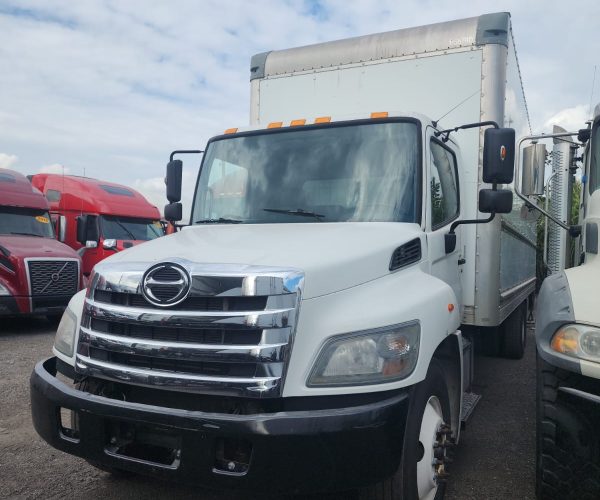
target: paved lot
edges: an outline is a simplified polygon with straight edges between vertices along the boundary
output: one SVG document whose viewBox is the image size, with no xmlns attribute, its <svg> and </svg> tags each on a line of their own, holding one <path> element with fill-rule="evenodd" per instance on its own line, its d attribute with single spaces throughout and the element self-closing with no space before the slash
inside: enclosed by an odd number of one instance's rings
<svg viewBox="0 0 600 500">
<path fill-rule="evenodd" d="M 246 494 L 204 491 L 161 482 L 146 478 L 118 480 L 98 471 L 81 460 L 54 450 L 38 437 L 31 425 L 28 380 L 34 362 L 50 355 L 55 326 L 42 319 L 4 320 L 0 322 L 0 498 L 111 498 L 120 499 L 143 498 L 199 499 L 204 500 L 231 499 L 239 500 L 253 498 Z M 535 359 L 533 341 L 530 334 L 527 354 L 523 360 L 516 361 L 488 358 L 476 358 L 477 385 L 474 390 L 484 395 L 463 433 L 452 468 L 446 499 L 534 499 L 534 473 L 535 419 L 534 388 Z"/>
</svg>

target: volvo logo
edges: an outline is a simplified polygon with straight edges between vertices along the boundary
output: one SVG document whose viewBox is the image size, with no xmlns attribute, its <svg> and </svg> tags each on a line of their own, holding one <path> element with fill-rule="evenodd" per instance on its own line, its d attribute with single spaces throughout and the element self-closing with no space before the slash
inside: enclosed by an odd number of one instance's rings
<svg viewBox="0 0 600 500">
<path fill-rule="evenodd" d="M 171 263 L 160 263 L 149 268 L 145 273 L 142 279 L 141 288 L 142 293 L 146 300 L 152 304 L 161 307 L 167 307 L 175 305 L 181 302 L 188 296 L 191 286 L 191 281 L 188 273 L 184 268 L 177 264 Z"/>
</svg>

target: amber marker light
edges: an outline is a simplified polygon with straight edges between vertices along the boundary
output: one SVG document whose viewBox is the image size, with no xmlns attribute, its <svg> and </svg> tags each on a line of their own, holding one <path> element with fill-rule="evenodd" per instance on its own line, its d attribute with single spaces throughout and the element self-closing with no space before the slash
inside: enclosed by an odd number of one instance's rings
<svg viewBox="0 0 600 500">
<path fill-rule="evenodd" d="M 283 124 L 283 122 L 270 122 L 267 127 L 268 129 L 277 128 L 281 128 Z"/>
<path fill-rule="evenodd" d="M 329 116 L 322 116 L 324 117 L 319 117 L 315 119 L 314 123 L 316 124 L 321 123 L 327 123 L 331 122 L 331 117 Z"/>
<path fill-rule="evenodd" d="M 238 130 L 238 128 L 229 128 L 224 131 L 224 134 L 233 134 L 237 132 Z"/>
<path fill-rule="evenodd" d="M 455 308 L 454 304 L 450 303 L 449 303 L 447 307 L 449 312 L 453 312 Z"/>
<path fill-rule="evenodd" d="M 372 119 L 375 118 L 387 118 L 388 116 L 388 112 L 372 112 L 370 116 Z"/>
<path fill-rule="evenodd" d="M 552 339 L 551 344 L 552 350 L 564 354 L 572 354 L 576 355 L 578 351 L 578 339 L 579 335 L 577 329 L 568 327 L 558 331 Z"/>
<path fill-rule="evenodd" d="M 300 126 L 305 125 L 306 121 L 305 119 L 296 119 L 291 121 L 290 126 Z"/>
</svg>

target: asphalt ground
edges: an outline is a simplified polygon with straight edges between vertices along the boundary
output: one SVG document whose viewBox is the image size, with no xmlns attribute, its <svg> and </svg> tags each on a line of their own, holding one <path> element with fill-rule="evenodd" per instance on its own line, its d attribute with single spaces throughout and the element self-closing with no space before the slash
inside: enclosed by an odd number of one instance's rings
<svg viewBox="0 0 600 500">
<path fill-rule="evenodd" d="M 51 355 L 55 326 L 44 319 L 25 318 L 12 320 L 0 319 L 0 498 L 35 499 L 39 498 L 134 499 L 156 499 L 160 498 L 208 500 L 226 499 L 237 500 L 259 498 L 250 494 L 201 490 L 142 477 L 118 479 L 96 469 L 80 459 L 55 450 L 38 437 L 31 423 L 29 396 L 29 377 L 35 362 Z M 476 499 L 533 499 L 535 466 L 535 351 L 532 333 L 529 332 L 527 352 L 524 359 L 517 361 L 492 358 L 477 357 L 475 362 L 476 384 L 472 389 L 483 396 L 464 430 L 451 467 L 446 496 L 449 500 Z M 343 499 L 346 495 L 331 495 L 328 499 Z"/>
</svg>

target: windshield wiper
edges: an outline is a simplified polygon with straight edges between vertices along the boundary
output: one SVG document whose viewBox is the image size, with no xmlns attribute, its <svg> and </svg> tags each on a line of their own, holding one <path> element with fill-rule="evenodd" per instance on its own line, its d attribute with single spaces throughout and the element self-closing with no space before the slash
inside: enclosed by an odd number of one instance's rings
<svg viewBox="0 0 600 500">
<path fill-rule="evenodd" d="M 19 235 L 31 236 L 38 237 L 45 237 L 42 235 L 37 234 L 22 232 L 10 232 L 10 234 Z"/>
<path fill-rule="evenodd" d="M 136 240 L 136 238 L 134 234 L 122 223 L 117 219 L 113 219 L 116 224 L 118 225 L 130 236 L 131 240 Z"/>
<path fill-rule="evenodd" d="M 214 218 L 212 219 L 203 219 L 195 221 L 194 220 L 194 224 L 211 224 L 226 223 L 235 224 L 244 223 L 242 222 L 244 221 L 240 220 L 225 218 Z"/>
<path fill-rule="evenodd" d="M 306 211 L 302 209 L 281 209 L 267 208 L 263 208 L 264 211 L 275 213 L 285 214 L 297 216 L 311 217 L 316 218 L 318 221 L 327 216 L 320 214 L 310 211 Z"/>
</svg>

